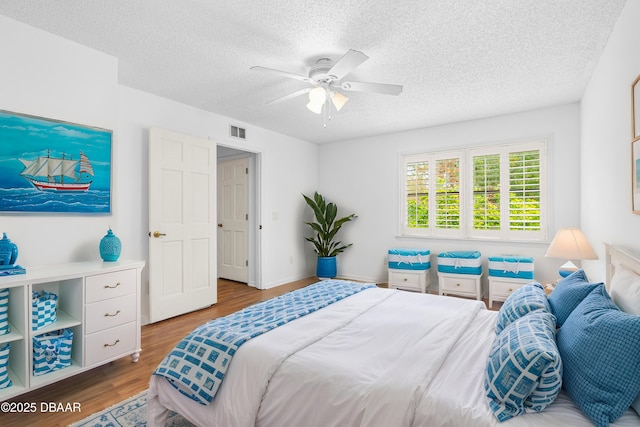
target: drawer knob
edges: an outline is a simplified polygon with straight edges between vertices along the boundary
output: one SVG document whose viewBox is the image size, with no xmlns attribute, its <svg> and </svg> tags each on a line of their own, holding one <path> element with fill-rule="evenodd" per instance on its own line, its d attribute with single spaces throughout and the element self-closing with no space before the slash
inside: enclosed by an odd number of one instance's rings
<svg viewBox="0 0 640 427">
<path fill-rule="evenodd" d="M 458 287 L 462 285 L 459 283 L 457 283 L 456 286 L 458 286 Z"/>
<path fill-rule="evenodd" d="M 117 282 L 114 286 L 106 285 L 104 285 L 104 288 L 107 289 L 114 289 L 118 287 L 119 285 L 120 287 L 120 282 Z"/>
<path fill-rule="evenodd" d="M 113 317 L 117 316 L 120 312 L 120 310 L 118 310 L 113 314 L 107 313 L 106 312 L 104 316 L 107 317 Z"/>
<path fill-rule="evenodd" d="M 509 292 L 512 292 L 514 290 L 511 288 L 509 288 Z"/>
<path fill-rule="evenodd" d="M 406 278 L 404 278 L 403 281 L 405 282 L 409 279 Z"/>
<path fill-rule="evenodd" d="M 118 339 L 112 344 L 105 343 L 104 345 L 105 349 L 107 347 L 111 347 L 116 346 L 119 342 L 120 340 Z"/>
</svg>

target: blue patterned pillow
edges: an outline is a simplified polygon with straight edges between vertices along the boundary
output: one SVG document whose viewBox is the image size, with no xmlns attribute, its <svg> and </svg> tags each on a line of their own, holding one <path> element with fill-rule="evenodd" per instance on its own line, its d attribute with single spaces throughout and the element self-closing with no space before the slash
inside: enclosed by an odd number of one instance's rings
<svg viewBox="0 0 640 427">
<path fill-rule="evenodd" d="M 599 427 L 607 426 L 616 420 L 628 409 L 635 398 L 640 392 L 640 316 L 630 315 L 619 310 L 607 293 L 604 285 L 600 285 L 589 294 L 575 309 L 558 332 L 557 343 L 564 365 L 564 373 L 563 380 L 566 391 L 587 416 Z"/>
<path fill-rule="evenodd" d="M 537 412 L 542 410 L 555 400 L 562 386 L 562 361 L 555 342 L 556 325 L 554 316 L 549 312 L 538 310 L 523 317 L 510 324 L 496 337 L 486 366 L 484 384 L 489 405 L 497 419 L 502 422 L 525 412 Z"/>
<path fill-rule="evenodd" d="M 551 312 L 551 310 L 545 291 L 542 285 L 536 282 L 531 283 L 523 286 L 512 293 L 503 304 L 499 311 L 496 324 L 496 333 L 498 334 L 506 327 L 510 324 L 529 313 L 540 310 Z"/>
<path fill-rule="evenodd" d="M 563 279 L 559 281 L 554 290 L 549 296 L 548 300 L 553 314 L 556 316 L 558 327 L 562 326 L 571 313 L 590 292 L 603 283 L 589 283 L 585 272 L 580 269 Z"/>
</svg>

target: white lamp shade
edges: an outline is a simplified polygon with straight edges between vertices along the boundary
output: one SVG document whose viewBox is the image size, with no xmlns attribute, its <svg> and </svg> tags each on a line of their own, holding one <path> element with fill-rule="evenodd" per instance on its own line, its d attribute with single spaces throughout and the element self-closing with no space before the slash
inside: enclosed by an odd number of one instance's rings
<svg viewBox="0 0 640 427">
<path fill-rule="evenodd" d="M 599 259 L 584 235 L 579 229 L 574 228 L 559 229 L 548 248 L 545 256 L 570 260 Z"/>
<path fill-rule="evenodd" d="M 349 98 L 338 92 L 332 92 L 331 94 L 331 98 L 333 103 L 336 108 L 337 111 L 340 111 L 343 106 L 349 101 Z"/>
<path fill-rule="evenodd" d="M 322 112 L 322 108 L 326 101 L 326 90 L 322 87 L 316 87 L 309 92 L 309 103 L 307 104 L 307 108 L 314 113 L 319 114 Z"/>
<path fill-rule="evenodd" d="M 317 114 L 321 114 L 324 103 L 314 103 L 310 101 L 307 105 L 306 105 L 309 110 Z"/>
</svg>

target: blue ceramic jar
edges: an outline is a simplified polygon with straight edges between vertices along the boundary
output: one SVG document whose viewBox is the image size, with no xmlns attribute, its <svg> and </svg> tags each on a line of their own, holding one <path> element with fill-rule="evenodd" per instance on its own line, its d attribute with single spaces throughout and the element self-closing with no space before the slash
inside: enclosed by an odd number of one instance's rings
<svg viewBox="0 0 640 427">
<path fill-rule="evenodd" d="M 0 266 L 5 267 L 9 267 L 15 265 L 18 255 L 18 248 L 16 244 L 12 242 L 7 237 L 6 233 L 3 233 L 3 237 L 0 241 Z"/>
<path fill-rule="evenodd" d="M 121 242 L 119 238 L 109 229 L 106 235 L 101 239 L 99 247 L 100 253 L 101 258 L 105 261 L 110 262 L 117 261 L 120 255 L 121 251 Z"/>
</svg>

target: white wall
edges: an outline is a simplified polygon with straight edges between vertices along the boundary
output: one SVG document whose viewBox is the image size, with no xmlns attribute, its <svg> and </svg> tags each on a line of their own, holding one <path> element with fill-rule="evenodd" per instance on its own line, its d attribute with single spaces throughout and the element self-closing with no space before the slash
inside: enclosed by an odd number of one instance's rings
<svg viewBox="0 0 640 427">
<path fill-rule="evenodd" d="M 581 101 L 582 166 L 581 177 L 581 225 L 601 260 L 584 262 L 584 266 L 591 280 L 605 280 L 604 252 L 603 242 L 616 244 L 640 252 L 640 215 L 631 214 L 631 84 L 640 73 L 640 2 L 628 1 L 619 19 Z"/>
<path fill-rule="evenodd" d="M 454 250 L 479 250 L 484 257 L 506 253 L 515 253 L 535 258 L 536 279 L 544 283 L 556 280 L 558 267 L 564 260 L 543 258 L 548 244 L 521 244 L 456 240 L 405 238 L 399 237 L 399 202 L 400 154 L 408 152 L 451 149 L 463 147 L 530 140 L 541 137 L 547 137 L 550 180 L 549 196 L 551 208 L 549 214 L 551 231 L 547 237 L 552 238 L 557 228 L 579 226 L 580 165 L 579 104 L 572 104 L 556 107 L 491 118 L 336 143 L 321 146 L 319 153 L 321 166 L 319 173 L 320 191 L 329 199 L 336 202 L 343 214 L 354 212 L 359 215 L 357 220 L 344 226 L 343 241 L 355 244 L 338 257 L 339 275 L 355 279 L 386 282 L 386 252 L 391 247 L 418 247 L 430 249 L 432 254 Z M 432 290 L 437 283 L 434 267 L 432 273 Z"/>
<path fill-rule="evenodd" d="M 303 253 L 304 243 L 300 229 L 300 205 L 291 201 L 301 199 L 300 193 L 317 186 L 317 146 L 312 144 L 236 121 L 232 124 L 247 127 L 247 140 L 239 141 L 228 137 L 230 119 L 133 89 L 121 86 L 119 90 L 120 100 L 118 131 L 121 144 L 127 147 L 128 164 L 134 174 L 130 183 L 133 187 L 122 192 L 120 196 L 128 207 L 121 220 L 131 230 L 131 242 L 139 256 L 148 257 L 148 204 L 148 176 L 147 160 L 149 127 L 158 127 L 210 140 L 214 143 L 260 154 L 262 159 L 261 171 L 262 209 L 262 286 L 268 288 L 309 276 L 310 272 L 304 261 L 298 254 Z"/>
<path fill-rule="evenodd" d="M 0 16 L 0 39 L 5 41 L 0 48 L 2 63 L 0 67 L 0 109 L 114 130 L 117 124 L 117 59 Z M 100 259 L 98 248 L 99 241 L 110 225 L 117 231 L 119 203 L 113 199 L 112 207 L 113 215 L 88 216 L 84 215 L 0 214 L 0 231 L 4 231 L 19 247 L 18 263 L 24 266 L 39 264 L 50 264 L 75 260 Z M 115 149 L 118 135 L 114 135 L 113 165 L 118 164 Z M 115 193 L 119 191 L 120 182 L 115 179 L 111 186 Z"/>
<path fill-rule="evenodd" d="M 271 287 L 310 276 L 312 269 L 301 256 L 304 252 L 301 193 L 315 190 L 317 186 L 317 145 L 282 135 L 129 88 L 118 85 L 117 59 L 1 16 L 0 17 L 0 38 L 17 42 L 1 44 L 0 51 L 3 65 L 0 69 L 0 109 L 41 116 L 114 130 L 112 162 L 112 214 L 99 216 L 77 215 L 62 215 L 0 214 L 1 230 L 20 246 L 19 262 L 25 266 L 94 259 L 99 260 L 98 243 L 110 225 L 123 242 L 122 258 L 148 259 L 148 215 L 147 178 L 148 128 L 159 127 L 211 140 L 212 142 L 258 153 L 261 157 L 262 231 L 262 287 Z M 230 122 L 247 128 L 247 141 L 233 140 L 228 136 Z"/>
</svg>

